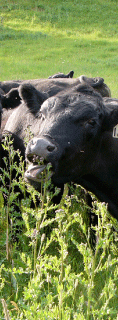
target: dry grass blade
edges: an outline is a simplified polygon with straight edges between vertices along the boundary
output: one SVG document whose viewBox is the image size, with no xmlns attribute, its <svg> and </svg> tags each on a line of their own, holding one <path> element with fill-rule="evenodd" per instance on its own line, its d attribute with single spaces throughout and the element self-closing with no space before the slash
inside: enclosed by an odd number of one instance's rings
<svg viewBox="0 0 118 320">
<path fill-rule="evenodd" d="M 9 310 L 8 312 L 6 301 L 3 299 L 1 299 L 1 300 L 3 307 L 4 314 L 5 318 L 5 320 L 10 320 L 9 314 Z"/>
</svg>

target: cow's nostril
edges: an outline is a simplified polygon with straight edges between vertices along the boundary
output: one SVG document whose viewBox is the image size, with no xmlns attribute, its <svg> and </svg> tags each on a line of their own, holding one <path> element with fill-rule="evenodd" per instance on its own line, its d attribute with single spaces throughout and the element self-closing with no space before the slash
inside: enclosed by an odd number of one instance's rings
<svg viewBox="0 0 118 320">
<path fill-rule="evenodd" d="M 35 145 L 36 143 L 36 139 L 32 139 L 30 143 L 32 144 L 30 145 Z"/>
<path fill-rule="evenodd" d="M 50 152 L 52 152 L 55 148 L 55 146 L 47 146 L 47 150 Z"/>
<path fill-rule="evenodd" d="M 31 154 L 27 154 L 27 158 L 31 163 L 33 160 L 33 155 Z"/>
</svg>

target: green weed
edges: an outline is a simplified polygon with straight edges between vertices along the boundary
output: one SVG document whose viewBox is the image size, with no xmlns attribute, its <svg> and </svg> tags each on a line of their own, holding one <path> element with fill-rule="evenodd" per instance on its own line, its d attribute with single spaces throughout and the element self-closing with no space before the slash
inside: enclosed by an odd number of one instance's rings
<svg viewBox="0 0 118 320">
<path fill-rule="evenodd" d="M 83 198 L 81 187 L 77 185 L 72 189 L 71 197 L 68 194 L 69 185 L 65 185 L 63 196 L 59 205 L 54 206 L 52 203 L 53 194 L 49 192 L 50 181 L 48 178 L 49 170 L 43 178 L 42 183 L 41 193 L 39 193 L 25 183 L 21 169 L 19 178 L 19 182 L 17 182 L 18 177 L 11 178 L 13 168 L 18 172 L 17 164 L 13 160 L 17 152 L 14 151 L 10 140 L 6 139 L 4 145 L 9 154 L 11 169 L 8 165 L 8 170 L 3 171 L 1 176 L 3 184 L 1 188 L 0 207 L 1 216 L 0 223 L 1 232 L 0 241 L 1 260 L 0 265 L 1 310 L 0 311 L 1 319 L 19 320 L 48 319 L 70 320 L 81 319 L 116 320 L 118 312 L 118 266 L 117 262 L 118 246 L 118 236 L 117 231 L 113 230 L 113 225 L 107 213 L 107 208 L 104 204 L 100 203 L 93 197 L 94 210 L 98 216 L 98 226 L 92 228 L 96 233 L 96 245 L 93 252 L 90 243 L 90 230 L 87 217 L 88 208 Z M 19 183 L 19 192 L 25 189 L 21 200 L 19 203 L 19 211 L 22 222 L 16 219 L 18 211 L 14 211 L 14 205 L 19 194 L 14 194 L 14 186 Z M 4 185 L 4 176 L 10 179 L 9 188 Z M 20 161 L 20 169 L 23 168 L 22 160 L 19 153 Z M 7 168 L 7 158 L 4 161 Z M 33 200 L 34 208 L 30 205 Z M 6 195 L 8 201 L 4 201 Z M 29 196 L 27 196 L 25 187 L 26 188 Z M 12 231 L 14 227 L 14 234 Z"/>
</svg>

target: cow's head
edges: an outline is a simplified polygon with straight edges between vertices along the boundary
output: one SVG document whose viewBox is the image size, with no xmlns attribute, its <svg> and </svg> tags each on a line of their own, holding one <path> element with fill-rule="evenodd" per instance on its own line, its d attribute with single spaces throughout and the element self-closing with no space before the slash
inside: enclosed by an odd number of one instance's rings
<svg viewBox="0 0 118 320">
<path fill-rule="evenodd" d="M 42 105 L 40 111 L 40 119 L 41 119 L 39 131 L 39 135 L 30 141 L 26 150 L 26 156 L 29 161 L 33 163 L 27 170 L 25 175 L 28 180 L 32 181 L 36 181 L 40 183 L 43 170 L 46 168 L 47 164 L 51 163 L 51 169 L 52 181 L 56 184 L 70 182 L 68 181 L 78 182 L 82 176 L 89 173 L 94 165 L 97 153 L 100 147 L 103 132 L 108 130 L 111 131 L 114 126 L 118 121 L 118 109 L 113 110 L 110 112 L 105 106 L 102 98 L 100 94 L 95 92 L 91 87 L 81 85 L 76 88 L 77 89 L 70 92 L 61 93 L 54 97 L 47 99 Z"/>
<path fill-rule="evenodd" d="M 79 78 L 81 84 L 87 84 L 94 88 L 94 90 L 98 92 L 104 97 L 111 97 L 111 92 L 108 86 L 104 83 L 104 79 L 100 77 L 89 78 L 83 75 L 82 74 Z"/>
</svg>

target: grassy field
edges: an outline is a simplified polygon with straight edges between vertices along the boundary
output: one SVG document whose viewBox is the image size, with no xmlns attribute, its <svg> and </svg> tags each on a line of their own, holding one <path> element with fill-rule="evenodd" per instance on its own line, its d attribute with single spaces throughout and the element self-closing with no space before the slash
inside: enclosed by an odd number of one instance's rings
<svg viewBox="0 0 118 320">
<path fill-rule="evenodd" d="M 106 205 L 98 202 L 93 195 L 93 209 L 98 215 L 98 226 L 91 230 L 88 226 L 88 209 L 81 195 L 82 190 L 79 185 L 68 197 L 68 185 L 66 185 L 61 203 L 53 208 L 51 201 L 53 195 L 49 193 L 47 182 L 43 188 L 43 193 L 39 194 L 32 188 L 27 186 L 29 197 L 26 196 L 26 183 L 24 179 L 24 168 L 22 161 L 19 169 L 21 176 L 17 182 L 11 178 L 12 171 L 15 166 L 14 161 L 15 154 L 10 143 L 6 142 L 6 147 L 10 155 L 10 170 L 6 159 L 6 169 L 1 176 L 3 186 L 0 193 L 0 320 L 7 320 L 118 320 L 118 239 L 117 226 L 114 220 L 109 218 Z M 118 17 L 118 1 L 87 0 L 59 1 L 45 1 L 21 0 L 17 1 L 1 0 L 0 4 L 1 14 L 0 37 L 1 81 L 13 79 L 45 78 L 59 71 L 66 73 L 73 69 L 76 77 L 82 74 L 89 76 L 102 76 L 110 88 L 113 97 L 117 97 L 118 64 Z M 24 196 L 21 202 L 19 202 L 14 187 L 18 183 Z M 95 247 L 91 246 L 91 231 L 93 236 L 96 229 L 97 242 Z M 10 179 L 9 190 L 6 186 L 5 177 Z M 37 206 L 37 197 L 40 202 Z M 114 225 L 116 230 L 112 229 Z"/>
<path fill-rule="evenodd" d="M 45 78 L 59 71 L 66 73 L 70 70 L 74 70 L 76 78 L 82 74 L 89 76 L 100 76 L 104 78 L 106 83 L 110 86 L 113 97 L 117 97 L 117 92 L 118 48 L 118 21 L 117 19 L 118 5 L 117 1 L 104 1 L 100 0 L 64 1 L 39 1 L 25 1 L 20 0 L 16 2 L 11 0 L 5 1 L 1 0 L 1 21 L 0 32 L 1 46 L 0 50 L 1 68 L 1 80 L 40 78 Z"/>
</svg>

